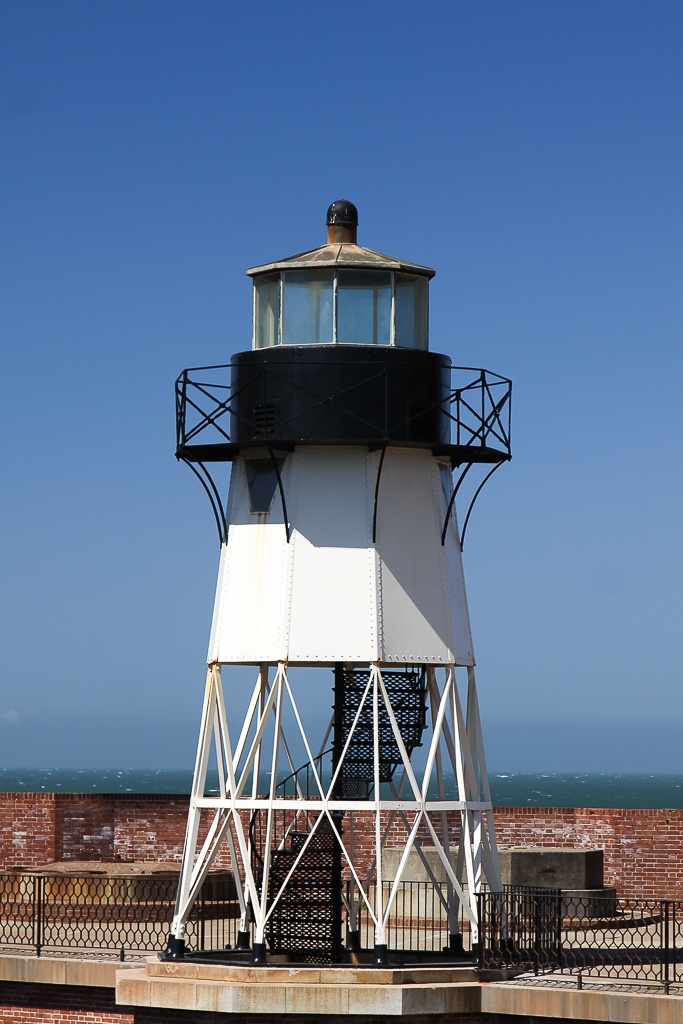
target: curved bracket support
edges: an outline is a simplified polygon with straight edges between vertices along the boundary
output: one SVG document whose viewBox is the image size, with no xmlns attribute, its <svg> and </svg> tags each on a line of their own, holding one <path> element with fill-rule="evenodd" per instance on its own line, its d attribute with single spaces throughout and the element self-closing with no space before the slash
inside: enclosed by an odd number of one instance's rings
<svg viewBox="0 0 683 1024">
<path fill-rule="evenodd" d="M 385 444 L 381 450 L 375 485 L 373 513 L 372 538 L 373 545 L 376 541 L 377 516 L 378 512 L 378 500 L 381 474 L 387 447 Z"/>
<path fill-rule="evenodd" d="M 291 532 L 287 509 L 285 496 L 279 467 L 272 446 L 268 445 L 268 449 L 276 475 L 277 482 L 281 503 L 287 543 L 290 543 Z"/>
<path fill-rule="evenodd" d="M 447 508 L 441 535 L 441 544 L 444 546 L 449 521 L 457 493 L 466 476 L 472 467 L 473 463 L 469 463 L 462 472 L 450 497 Z"/>
<path fill-rule="evenodd" d="M 475 492 L 470 503 L 464 522 L 460 540 L 461 551 L 464 544 L 464 540 L 467 527 L 474 505 L 480 493 L 484 486 L 496 470 L 504 463 L 500 462 L 495 465 L 484 478 Z"/>
<path fill-rule="evenodd" d="M 219 492 L 211 475 L 202 462 L 195 463 L 181 456 L 182 461 L 189 467 L 198 479 L 209 498 L 216 523 L 219 537 L 219 544 L 227 542 L 228 525 L 226 512 L 221 501 Z"/>
</svg>

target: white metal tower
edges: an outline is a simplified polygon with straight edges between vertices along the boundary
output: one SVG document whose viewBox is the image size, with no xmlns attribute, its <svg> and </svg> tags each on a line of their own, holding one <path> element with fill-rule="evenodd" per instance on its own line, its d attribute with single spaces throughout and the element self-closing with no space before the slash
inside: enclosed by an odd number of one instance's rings
<svg viewBox="0 0 683 1024">
<path fill-rule="evenodd" d="M 373 922 L 373 962 L 388 960 L 387 928 L 408 863 L 419 859 L 448 915 L 451 952 L 462 952 L 461 919 L 477 942 L 477 894 L 483 883 L 501 888 L 475 681 L 474 659 L 454 498 L 467 472 L 478 462 L 493 470 L 509 458 L 509 381 L 483 370 L 453 368 L 448 357 L 428 351 L 428 284 L 435 271 L 360 247 L 356 242 L 357 209 L 342 199 L 328 209 L 328 243 L 318 249 L 247 271 L 254 283 L 253 348 L 235 355 L 230 366 L 185 370 L 177 384 L 178 456 L 192 466 L 211 498 L 222 545 L 209 650 L 205 697 L 176 910 L 166 957 L 183 957 L 187 918 L 222 843 L 229 849 L 241 914 L 238 946 L 257 965 L 272 956 L 342 961 L 359 949 L 359 914 Z M 227 501 L 212 476 L 213 463 L 233 463 Z M 207 772 L 212 756 L 218 769 L 218 792 L 207 792 Z M 225 671 L 231 666 L 253 666 L 252 682 L 245 687 L 244 674 Z"/>
</svg>

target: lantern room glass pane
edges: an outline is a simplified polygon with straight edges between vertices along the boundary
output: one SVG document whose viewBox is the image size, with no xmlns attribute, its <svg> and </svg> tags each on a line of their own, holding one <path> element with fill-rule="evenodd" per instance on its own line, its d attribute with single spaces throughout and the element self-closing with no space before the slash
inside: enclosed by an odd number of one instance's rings
<svg viewBox="0 0 683 1024">
<path fill-rule="evenodd" d="M 427 318 L 428 282 L 425 277 L 400 273 L 395 274 L 395 346 L 426 350 L 428 346 L 427 333 Z"/>
<path fill-rule="evenodd" d="M 303 271 L 287 271 L 284 275 L 284 287 L 282 343 L 292 345 L 317 344 L 328 344 L 333 342 L 333 270 L 305 270 Z"/>
<path fill-rule="evenodd" d="M 387 271 L 339 270 L 337 292 L 337 341 L 344 344 L 381 345 L 389 345 L 391 341 L 391 273 Z"/>
<path fill-rule="evenodd" d="M 262 348 L 275 346 L 278 342 L 279 300 L 279 274 L 267 274 L 254 280 L 254 301 L 255 305 L 254 316 L 254 348 Z"/>
</svg>

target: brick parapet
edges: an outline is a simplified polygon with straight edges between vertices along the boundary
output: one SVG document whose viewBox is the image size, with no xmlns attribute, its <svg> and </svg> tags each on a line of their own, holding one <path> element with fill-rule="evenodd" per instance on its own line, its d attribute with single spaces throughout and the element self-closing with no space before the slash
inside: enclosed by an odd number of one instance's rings
<svg viewBox="0 0 683 1024">
<path fill-rule="evenodd" d="M 498 843 L 502 846 L 515 846 L 601 848 L 605 853 L 605 884 L 616 886 L 619 895 L 628 898 L 683 898 L 683 809 L 529 808 L 494 808 L 494 818 Z"/>
<path fill-rule="evenodd" d="M 56 807 L 55 794 L 49 793 L 1 793 L 0 798 L 0 868 L 6 868 L 14 865 L 32 868 L 55 859 L 56 844 L 55 811 Z"/>
<path fill-rule="evenodd" d="M 122 794 L 54 794 L 0 793 L 0 871 L 19 866 L 34 868 L 55 860 L 93 860 L 129 862 L 142 860 L 181 861 L 189 797 L 176 795 Z M 616 886 L 620 896 L 683 898 L 683 809 L 617 809 L 500 807 L 493 809 L 497 836 L 500 846 L 572 847 L 601 848 L 605 850 L 605 884 Z M 354 841 L 357 858 L 370 862 L 374 837 L 371 814 L 356 815 Z M 388 845 L 400 849 L 405 843 L 406 829 L 397 817 L 388 831 Z M 450 840 L 455 843 L 458 837 L 458 815 L 449 815 Z M 223 847 L 215 866 L 229 867 L 227 846 Z M 419 832 L 423 842 L 431 842 L 425 827 Z"/>
</svg>

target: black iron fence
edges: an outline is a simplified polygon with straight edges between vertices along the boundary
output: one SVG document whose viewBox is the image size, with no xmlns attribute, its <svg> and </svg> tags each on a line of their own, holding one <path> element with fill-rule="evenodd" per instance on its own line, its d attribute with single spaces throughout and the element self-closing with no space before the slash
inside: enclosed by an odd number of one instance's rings
<svg viewBox="0 0 683 1024">
<path fill-rule="evenodd" d="M 448 910 L 448 888 L 446 883 L 435 885 L 428 881 L 403 881 L 397 888 L 387 922 L 386 939 L 389 950 L 398 953 L 434 953 L 450 952 L 452 938 Z M 365 903 L 360 897 L 354 884 L 347 882 L 346 903 L 348 910 L 355 899 L 355 912 L 361 948 L 372 949 L 374 945 L 374 923 Z M 460 950 L 466 954 L 472 952 L 471 931 L 469 923 L 461 909 L 458 915 L 458 935 L 461 943 Z M 386 880 L 382 886 L 383 906 L 387 905 L 394 883 Z M 369 887 L 368 894 L 370 905 L 375 909 L 376 889 L 374 885 Z"/>
<path fill-rule="evenodd" d="M 480 940 L 479 961 L 483 969 L 510 968 L 537 973 L 551 972 L 576 977 L 579 987 L 585 979 L 610 979 L 624 982 L 662 985 L 666 992 L 673 985 L 683 985 L 683 900 L 618 898 L 614 895 L 599 896 L 562 893 L 558 890 L 507 889 L 501 893 L 486 892 L 479 895 Z"/>
<path fill-rule="evenodd" d="M 0 948 L 30 948 L 39 956 L 43 952 L 75 949 L 116 953 L 123 960 L 127 954 L 158 951 L 164 944 L 170 928 L 178 883 L 177 877 L 102 875 L 63 876 L 23 872 L 0 874 Z M 239 909 L 232 878 L 222 874 L 207 878 L 188 924 L 188 942 L 193 949 L 221 948 L 235 943 L 239 924 Z"/>
<path fill-rule="evenodd" d="M 575 900 L 568 916 L 563 917 L 562 971 L 581 978 L 602 977 L 631 981 L 659 982 L 668 990 L 670 985 L 683 983 L 683 900 L 632 900 L 619 898 L 591 900 L 589 906 Z"/>
<path fill-rule="evenodd" d="M 536 973 L 558 969 L 561 963 L 562 943 L 561 890 L 518 886 L 505 886 L 502 892 L 483 892 L 478 894 L 479 942 L 479 964 L 482 969 L 509 968 L 532 970 Z"/>
<path fill-rule="evenodd" d="M 586 898 L 552 889 L 506 886 L 503 892 L 483 892 L 478 895 L 479 940 L 461 912 L 458 928 L 463 950 L 477 956 L 479 968 L 575 977 L 578 985 L 590 979 L 661 985 L 666 992 L 673 986 L 683 986 L 683 900 L 629 900 L 611 895 Z M 166 944 L 175 901 L 178 878 L 170 876 L 96 875 L 65 876 L 24 872 L 0 874 L 0 949 L 32 949 L 39 957 L 42 952 L 72 950 L 113 953 L 123 959 L 130 954 L 156 952 Z M 409 881 L 399 884 L 389 916 L 387 938 L 390 951 L 440 953 L 451 943 L 446 885 Z M 188 944 L 194 950 L 217 950 L 236 945 L 240 910 L 231 876 L 224 872 L 207 878 L 188 923 Z M 371 949 L 374 944 L 374 925 L 366 907 L 349 883 L 345 901 L 348 912 L 356 897 L 355 916 L 362 948 Z M 393 883 L 385 882 L 383 895 L 385 906 Z M 368 893 L 374 909 L 375 892 Z"/>
</svg>

